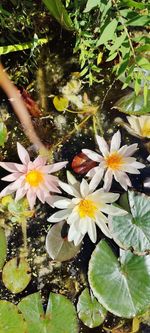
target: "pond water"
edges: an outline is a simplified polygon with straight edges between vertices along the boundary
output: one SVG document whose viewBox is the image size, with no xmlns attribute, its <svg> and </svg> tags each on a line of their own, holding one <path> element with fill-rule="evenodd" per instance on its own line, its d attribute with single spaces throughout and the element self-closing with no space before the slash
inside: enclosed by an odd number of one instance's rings
<svg viewBox="0 0 150 333">
<path fill-rule="evenodd" d="M 61 87 L 65 86 L 71 79 L 73 74 L 79 70 L 76 58 L 69 54 L 64 50 L 60 52 L 60 46 L 55 45 L 55 52 L 53 42 L 46 47 L 42 47 L 38 56 L 37 68 L 35 74 L 30 73 L 30 83 L 26 88 L 35 100 L 37 100 L 43 112 L 41 117 L 36 118 L 32 118 L 33 125 L 42 141 L 51 152 L 50 158 L 53 154 L 55 161 L 68 160 L 69 164 L 67 168 L 80 180 L 84 176 L 76 174 L 72 169 L 71 164 L 74 157 L 84 148 L 95 150 L 95 143 L 93 127 L 92 116 L 80 127 L 78 124 L 83 122 L 86 117 L 90 115 L 90 109 L 91 105 L 97 108 L 96 117 L 97 129 L 100 135 L 103 133 L 106 140 L 109 142 L 113 134 L 118 128 L 115 119 L 120 116 L 124 122 L 127 116 L 112 108 L 118 99 L 132 90 L 121 91 L 121 82 L 113 82 L 113 78 L 109 76 L 109 69 L 103 68 L 102 75 L 105 79 L 105 84 L 100 84 L 96 83 L 90 88 L 86 85 L 82 84 L 79 94 L 86 93 L 90 101 L 89 110 L 81 115 L 77 113 L 61 112 L 55 110 L 52 100 L 54 95 L 59 95 Z M 58 293 L 67 297 L 76 305 L 79 296 L 81 292 L 88 284 L 87 274 L 89 261 L 95 246 L 86 235 L 81 247 L 80 253 L 70 260 L 61 263 L 56 261 L 51 260 L 46 252 L 45 245 L 45 239 L 51 224 L 46 219 L 53 213 L 53 209 L 48 204 L 42 205 L 39 201 L 37 203 L 34 215 L 28 222 L 27 233 L 28 255 L 28 260 L 32 273 L 32 279 L 26 288 L 22 292 L 15 294 L 8 290 L 5 286 L 2 280 L 2 274 L 0 281 L 0 300 L 7 300 L 16 304 L 24 297 L 37 291 L 40 291 L 45 309 L 50 292 Z M 33 159 L 37 153 L 34 146 L 30 143 L 25 135 L 19 122 L 13 112 L 6 96 L 2 92 L 1 105 L 1 118 L 9 116 L 6 123 L 9 134 L 8 139 L 4 147 L 0 151 L 1 161 L 18 162 L 16 147 L 16 143 L 19 142 L 26 148 Z M 7 251 L 7 261 L 17 256 L 19 258 L 20 249 L 23 245 L 23 239 L 21 227 L 18 223 L 8 222 L 6 219 Z M 108 328 L 107 332 L 119 333 L 127 332 L 131 332 L 132 320 L 126 320 L 122 327 L 112 331 L 111 329 L 119 324 L 121 319 L 108 313 L 103 325 L 92 329 L 87 327 L 80 321 L 80 333 L 101 332 L 105 331 L 103 326 Z M 125 129 L 120 127 L 122 135 L 122 144 L 132 144 L 137 142 L 139 146 L 139 150 L 136 154 L 138 161 L 146 163 L 148 152 L 147 148 L 148 140 L 146 139 L 142 140 L 129 134 Z M 149 193 L 149 189 L 143 186 L 145 180 L 149 174 L 149 168 L 148 166 L 138 175 L 131 175 L 131 180 L 133 185 L 133 189 L 142 192 Z M 23 61 L 18 53 L 4 58 L 5 64 L 12 64 L 15 58 L 17 71 L 17 65 Z M 112 191 L 122 194 L 125 191 L 115 181 L 112 187 Z M 119 253 L 119 248 L 113 240 L 109 240 L 108 243 L 117 256 Z M 150 332 L 150 327 L 142 322 L 139 332 L 144 333 Z M 100 240 L 105 238 L 101 231 L 97 229 L 98 235 L 97 244 Z M 58 173 L 62 180 L 66 180 L 65 170 Z M 8 173 L 1 169 L 1 170 L 1 178 Z M 1 190 L 4 186 L 4 182 L 0 182 Z M 68 51 L 68 44 L 66 48 Z"/>
</svg>

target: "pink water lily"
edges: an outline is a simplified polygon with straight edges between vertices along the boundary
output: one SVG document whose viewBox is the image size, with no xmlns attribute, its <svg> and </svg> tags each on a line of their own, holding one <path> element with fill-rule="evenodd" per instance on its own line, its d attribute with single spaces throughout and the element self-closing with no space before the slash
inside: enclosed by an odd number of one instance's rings
<svg viewBox="0 0 150 333">
<path fill-rule="evenodd" d="M 104 186 L 103 186 L 106 191 L 109 191 L 111 187 L 113 178 L 114 177 L 117 182 L 127 191 L 128 186 L 131 186 L 131 182 L 127 174 L 127 173 L 134 174 L 138 174 L 141 172 L 137 169 L 145 168 L 145 165 L 141 163 L 136 161 L 136 158 L 132 157 L 133 153 L 137 151 L 138 147 L 137 143 L 128 146 L 126 145 L 120 147 L 121 143 L 121 135 L 119 130 L 113 136 L 111 140 L 110 149 L 107 143 L 104 138 L 97 135 L 96 138 L 99 149 L 102 155 L 99 154 L 91 150 L 87 149 L 82 149 L 83 153 L 87 155 L 91 159 L 99 163 L 99 165 L 91 169 L 87 174 L 88 177 L 92 178 L 93 186 L 98 185 L 104 176 Z"/>
<path fill-rule="evenodd" d="M 51 196 L 50 192 L 61 193 L 58 187 L 59 178 L 50 174 L 59 170 L 65 166 L 68 162 L 61 162 L 49 165 L 46 165 L 47 158 L 39 156 L 32 162 L 26 149 L 19 143 L 17 143 L 17 148 L 18 154 L 22 164 L 7 162 L 0 162 L 0 166 L 12 173 L 6 176 L 1 179 L 5 181 L 12 182 L 8 186 L 1 191 L 0 196 L 1 197 L 5 196 L 12 193 L 16 192 L 15 200 L 17 201 L 26 196 L 30 206 L 30 209 L 33 209 L 37 197 L 42 203 L 48 202 L 50 205 L 51 201 Z"/>
</svg>

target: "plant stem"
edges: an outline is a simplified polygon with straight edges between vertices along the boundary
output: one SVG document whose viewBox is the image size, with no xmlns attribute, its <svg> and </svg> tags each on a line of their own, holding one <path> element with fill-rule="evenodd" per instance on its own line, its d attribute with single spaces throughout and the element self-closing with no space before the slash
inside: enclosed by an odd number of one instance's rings
<svg viewBox="0 0 150 333">
<path fill-rule="evenodd" d="M 24 252 L 27 253 L 27 220 L 25 219 L 23 219 L 21 223 L 23 236 L 24 248 Z"/>
</svg>

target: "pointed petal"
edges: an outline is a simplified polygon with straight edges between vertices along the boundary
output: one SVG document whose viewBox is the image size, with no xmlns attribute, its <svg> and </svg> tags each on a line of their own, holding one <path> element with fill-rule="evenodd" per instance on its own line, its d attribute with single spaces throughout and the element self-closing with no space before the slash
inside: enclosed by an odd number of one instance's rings
<svg viewBox="0 0 150 333">
<path fill-rule="evenodd" d="M 69 161 L 63 161 L 65 162 L 60 162 L 50 165 L 44 166 L 43 169 L 45 173 L 51 173 L 56 172 L 63 168 L 64 167 L 65 167 L 68 162 Z"/>
<path fill-rule="evenodd" d="M 28 153 L 26 149 L 18 142 L 17 143 L 17 147 L 18 155 L 22 163 L 26 165 L 30 162 L 30 158 Z"/>
<path fill-rule="evenodd" d="M 100 229 L 108 238 L 112 238 L 112 236 L 109 229 L 108 228 L 106 224 L 107 222 L 108 224 L 108 220 L 102 213 L 98 213 L 96 216 L 96 223 Z"/>
<path fill-rule="evenodd" d="M 119 129 L 113 136 L 111 142 L 110 148 L 110 152 L 117 151 L 118 151 L 119 147 L 120 149 L 121 139 L 121 135 Z"/>
<path fill-rule="evenodd" d="M 36 198 L 36 193 L 31 190 L 33 189 L 29 189 L 27 192 L 27 199 L 31 210 L 32 210 L 35 204 Z"/>
<path fill-rule="evenodd" d="M 55 196 L 55 200 L 54 198 L 55 201 L 53 203 L 54 207 L 61 209 L 65 209 L 69 207 L 72 202 L 72 200 L 68 198 L 61 196 Z"/>
<path fill-rule="evenodd" d="M 101 208 L 101 211 L 105 213 L 106 214 L 114 216 L 123 216 L 127 214 L 127 211 L 124 210 L 120 208 L 113 205 L 105 205 L 105 206 Z"/>
<path fill-rule="evenodd" d="M 82 197 L 84 198 L 88 195 L 89 191 L 89 186 L 86 180 L 83 178 L 80 186 L 80 192 Z"/>
<path fill-rule="evenodd" d="M 108 169 L 105 174 L 104 179 L 104 186 L 103 187 L 105 191 L 109 191 L 111 187 L 113 178 L 113 174 L 111 169 Z"/>
<path fill-rule="evenodd" d="M 26 190 L 24 187 L 23 188 L 19 188 L 16 192 L 15 200 L 16 202 L 21 199 L 25 196 L 27 191 Z"/>
<path fill-rule="evenodd" d="M 115 179 L 120 185 L 121 186 L 126 190 L 127 190 L 128 186 L 131 186 L 131 182 L 129 178 L 125 172 L 121 171 L 114 171 L 114 175 Z"/>
<path fill-rule="evenodd" d="M 4 168 L 6 170 L 10 172 L 19 172 L 17 171 L 22 172 L 26 172 L 26 167 L 24 165 L 16 163 L 8 162 L 0 162 L 0 166 Z"/>
<path fill-rule="evenodd" d="M 96 139 L 100 150 L 103 156 L 107 156 L 109 153 L 109 148 L 107 143 L 104 138 L 97 135 L 96 134 Z"/>
<path fill-rule="evenodd" d="M 88 227 L 88 234 L 92 242 L 95 243 L 97 239 L 96 226 L 94 222 L 95 221 L 90 221 Z"/>
<path fill-rule="evenodd" d="M 54 223 L 61 221 L 65 219 L 70 215 L 72 210 L 66 209 L 59 211 L 50 216 L 48 219 L 49 222 Z"/>
<path fill-rule="evenodd" d="M 82 152 L 86 155 L 92 160 L 97 162 L 101 162 L 102 158 L 103 159 L 101 155 L 89 149 L 82 149 Z"/>
<path fill-rule="evenodd" d="M 59 186 L 67 193 L 75 197 L 81 197 L 80 193 L 72 186 L 68 184 L 61 181 L 59 181 Z"/>
<path fill-rule="evenodd" d="M 9 194 L 11 194 L 16 191 L 13 189 L 12 190 L 11 184 L 9 185 L 3 189 L 0 193 L 0 198 L 5 196 Z"/>
<path fill-rule="evenodd" d="M 45 164 L 47 160 L 47 157 L 38 156 L 33 162 L 34 167 L 36 168 L 43 167 Z"/>
<path fill-rule="evenodd" d="M 129 146 L 125 146 L 127 145 L 121 147 L 118 152 L 120 155 L 120 153 L 125 157 L 127 157 L 133 155 L 138 149 L 138 144 L 136 143 Z"/>
<path fill-rule="evenodd" d="M 12 182 L 18 179 L 21 175 L 22 174 L 18 172 L 14 172 L 16 173 L 13 173 L 2 178 L 0 179 L 4 181 Z"/>
<path fill-rule="evenodd" d="M 89 184 L 90 193 L 94 191 L 99 184 L 103 176 L 104 172 L 104 170 L 100 168 L 99 168 L 95 175 L 93 177 Z"/>
</svg>

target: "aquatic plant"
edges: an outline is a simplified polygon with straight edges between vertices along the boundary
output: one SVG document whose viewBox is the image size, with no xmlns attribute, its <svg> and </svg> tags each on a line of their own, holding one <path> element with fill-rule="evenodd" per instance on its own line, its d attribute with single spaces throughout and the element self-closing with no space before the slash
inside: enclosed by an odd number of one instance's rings
<svg viewBox="0 0 150 333">
<path fill-rule="evenodd" d="M 91 150 L 87 149 L 82 149 L 83 153 L 87 155 L 91 159 L 99 163 L 99 165 L 91 169 L 87 174 L 88 177 L 92 178 L 92 182 L 96 184 L 100 183 L 105 171 L 106 171 L 104 178 L 104 190 L 109 191 L 111 187 L 113 178 L 114 177 L 117 182 L 127 191 L 128 186 L 131 186 L 131 182 L 126 172 L 133 174 L 137 174 L 141 173 L 137 170 L 145 167 L 145 165 L 141 163 L 136 161 L 137 158 L 131 157 L 138 148 L 136 143 L 129 146 L 125 145 L 120 148 L 121 140 L 121 136 L 120 131 L 117 131 L 112 138 L 110 147 L 110 151 L 107 143 L 103 137 L 96 136 L 97 143 L 99 147 L 99 149 L 103 156 Z"/>
<path fill-rule="evenodd" d="M 144 137 L 149 138 L 150 138 L 150 116 L 142 115 L 144 116 L 139 116 L 139 117 L 131 115 L 132 116 L 127 117 L 127 119 L 130 125 L 130 134 L 132 131 L 133 135 L 138 136 L 144 138 Z"/>
<path fill-rule="evenodd" d="M 61 181 L 60 180 L 59 184 L 62 189 L 73 197 L 73 199 L 68 198 L 60 196 L 53 197 L 53 206 L 62 210 L 55 213 L 49 217 L 48 221 L 53 223 L 61 221 L 64 218 L 70 226 L 68 234 L 68 241 L 74 241 L 74 244 L 77 245 L 81 242 L 87 232 L 92 242 L 95 243 L 97 239 L 96 227 L 96 223 L 98 226 L 107 237 L 111 238 L 111 234 L 107 226 L 108 220 L 104 214 L 111 215 L 125 215 L 127 212 L 119 208 L 112 205 L 111 204 L 119 198 L 119 194 L 115 193 L 106 193 L 102 188 L 94 192 L 96 186 L 92 181 L 88 184 L 86 180 L 83 177 L 81 184 L 68 172 L 68 184 Z"/>
<path fill-rule="evenodd" d="M 2 190 L 0 194 L 1 197 L 11 193 L 16 192 L 15 200 L 17 201 L 26 196 L 30 206 L 31 211 L 35 204 L 36 198 L 38 198 L 42 203 L 46 202 L 51 203 L 51 196 L 50 192 L 60 193 L 58 186 L 58 178 L 50 174 L 59 170 L 65 166 L 68 162 L 61 162 L 50 165 L 45 165 L 47 158 L 39 156 L 32 162 L 26 149 L 19 143 L 17 143 L 17 147 L 18 155 L 22 163 L 22 164 L 7 162 L 0 162 L 0 166 L 7 170 L 11 172 L 11 174 L 2 178 L 4 180 L 8 182 L 13 182 Z"/>
</svg>

